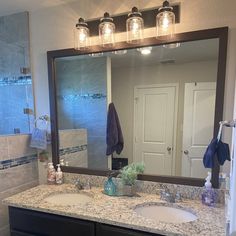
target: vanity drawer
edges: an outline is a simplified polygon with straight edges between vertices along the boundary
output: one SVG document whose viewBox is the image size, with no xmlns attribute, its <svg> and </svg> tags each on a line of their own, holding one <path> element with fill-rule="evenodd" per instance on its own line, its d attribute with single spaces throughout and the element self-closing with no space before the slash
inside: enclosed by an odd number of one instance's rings
<svg viewBox="0 0 236 236">
<path fill-rule="evenodd" d="M 99 236 L 134 236 L 163 236 L 158 234 L 147 233 L 145 232 L 128 229 L 123 228 L 119 227 L 102 224 L 99 224 L 99 222 L 96 226 L 96 235 Z"/>
<path fill-rule="evenodd" d="M 38 212 L 30 210 L 21 209 L 19 208 L 9 207 L 10 225 L 12 236 L 27 236 L 31 235 L 50 236 L 63 236 L 67 235 L 74 236 L 95 236 L 95 224 L 91 222 L 67 217 L 50 214 Z"/>
</svg>

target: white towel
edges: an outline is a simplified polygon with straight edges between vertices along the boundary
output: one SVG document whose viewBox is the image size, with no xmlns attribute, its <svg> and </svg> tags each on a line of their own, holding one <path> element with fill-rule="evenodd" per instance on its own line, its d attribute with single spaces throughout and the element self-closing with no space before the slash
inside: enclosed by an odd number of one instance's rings
<svg viewBox="0 0 236 236">
<path fill-rule="evenodd" d="M 231 170 L 231 175 L 230 192 L 230 199 L 231 197 L 230 206 L 230 235 L 236 235 L 236 128 L 234 128 L 233 133 L 233 154 Z"/>
<path fill-rule="evenodd" d="M 47 131 L 44 129 L 34 128 L 32 132 L 31 139 L 30 147 L 31 147 L 39 149 L 46 150 L 47 148 Z"/>
</svg>

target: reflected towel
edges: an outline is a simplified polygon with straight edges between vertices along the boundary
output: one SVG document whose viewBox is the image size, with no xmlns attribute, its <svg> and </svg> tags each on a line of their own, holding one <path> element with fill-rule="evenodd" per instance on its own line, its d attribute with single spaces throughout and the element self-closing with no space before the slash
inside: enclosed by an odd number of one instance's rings
<svg viewBox="0 0 236 236">
<path fill-rule="evenodd" d="M 122 132 L 119 120 L 118 115 L 116 111 L 115 107 L 113 103 L 110 103 L 109 106 L 108 110 L 107 123 L 106 142 L 107 146 L 106 153 L 107 157 L 115 152 L 118 154 L 119 154 L 122 152 L 124 145 L 123 135 Z"/>
<path fill-rule="evenodd" d="M 220 140 L 217 145 L 217 155 L 218 161 L 220 165 L 223 165 L 226 160 L 231 161 L 230 154 L 229 145 L 226 143 L 224 143 Z"/>
<path fill-rule="evenodd" d="M 203 163 L 205 168 L 212 168 L 214 165 L 214 157 L 216 153 L 217 149 L 217 144 L 218 140 L 216 138 L 211 141 L 211 142 L 208 146 L 204 155 L 203 159 Z"/>
<path fill-rule="evenodd" d="M 36 148 L 39 149 L 46 150 L 47 148 L 47 131 L 43 129 L 35 128 L 34 128 L 32 132 L 31 139 L 30 147 Z"/>
<path fill-rule="evenodd" d="M 217 155 L 217 158 L 220 165 L 223 165 L 226 160 L 230 161 L 231 160 L 230 157 L 229 145 L 225 143 L 223 143 L 220 139 L 219 142 L 217 138 L 216 138 L 214 139 L 213 139 L 207 148 L 203 158 L 203 163 L 206 169 L 207 168 L 212 168 L 214 165 L 214 156 Z"/>
</svg>

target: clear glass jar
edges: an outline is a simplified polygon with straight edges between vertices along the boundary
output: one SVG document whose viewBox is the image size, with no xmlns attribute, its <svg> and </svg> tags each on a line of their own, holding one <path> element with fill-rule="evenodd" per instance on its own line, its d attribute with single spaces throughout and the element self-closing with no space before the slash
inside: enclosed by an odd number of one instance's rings
<svg viewBox="0 0 236 236">
<path fill-rule="evenodd" d="M 173 10 L 172 6 L 171 8 L 168 1 L 166 1 L 163 3 L 163 7 L 162 7 L 158 9 L 158 13 L 156 17 L 157 36 L 162 36 L 167 35 L 172 36 L 175 32 L 175 15 L 173 11 Z"/>
<path fill-rule="evenodd" d="M 89 47 L 90 43 L 90 38 L 89 40 L 90 35 L 87 23 L 86 24 L 83 18 L 82 19 L 81 17 L 76 25 L 76 29 L 74 31 L 74 41 L 75 45 L 74 46 L 76 50 L 83 50 Z"/>
<path fill-rule="evenodd" d="M 164 11 L 159 13 L 156 18 L 157 32 L 157 36 L 161 36 L 168 35 L 172 36 L 175 32 L 175 16 L 173 12 L 168 11 Z"/>
<path fill-rule="evenodd" d="M 136 44 L 140 43 L 143 39 L 144 29 L 144 22 L 141 14 L 135 6 L 134 8 L 133 6 L 132 11 L 128 16 L 128 18 L 126 22 L 127 41 L 127 42 L 132 44 Z"/>
<path fill-rule="evenodd" d="M 115 23 L 114 25 L 113 20 L 110 16 L 109 13 L 105 13 L 103 18 L 101 18 L 99 26 L 99 34 L 100 42 L 103 47 L 113 47 L 115 43 Z"/>
</svg>

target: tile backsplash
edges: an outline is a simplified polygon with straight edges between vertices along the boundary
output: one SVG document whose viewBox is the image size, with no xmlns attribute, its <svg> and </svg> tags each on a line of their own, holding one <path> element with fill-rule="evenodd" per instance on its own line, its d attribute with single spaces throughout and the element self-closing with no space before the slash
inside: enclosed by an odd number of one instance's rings
<svg viewBox="0 0 236 236">
<path fill-rule="evenodd" d="M 13 135 L 9 136 L 0 136 L 0 236 L 6 236 L 10 235 L 9 230 L 8 215 L 8 211 L 7 207 L 1 204 L 2 200 L 5 198 L 35 186 L 38 185 L 38 170 L 37 153 L 35 149 L 29 147 L 30 139 L 30 135 Z"/>
</svg>

